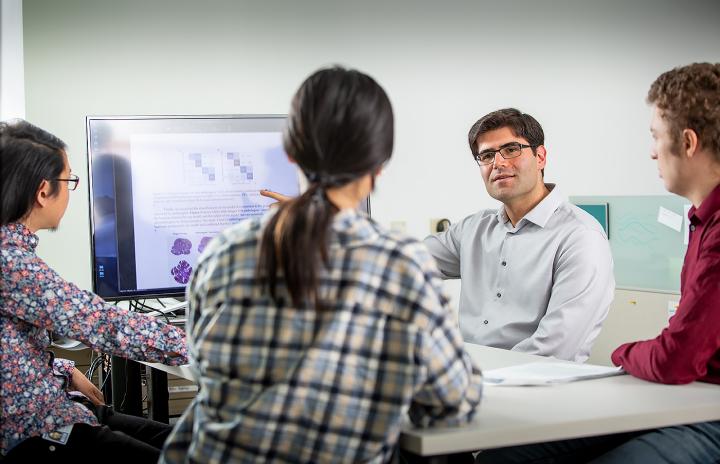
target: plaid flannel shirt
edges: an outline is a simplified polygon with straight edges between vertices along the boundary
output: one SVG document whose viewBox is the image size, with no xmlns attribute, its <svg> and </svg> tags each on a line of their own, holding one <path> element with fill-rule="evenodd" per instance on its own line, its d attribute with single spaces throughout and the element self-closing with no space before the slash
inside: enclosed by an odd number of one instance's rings
<svg viewBox="0 0 720 464">
<path fill-rule="evenodd" d="M 384 462 L 391 456 L 407 416 L 417 426 L 461 424 L 471 420 L 481 400 L 482 378 L 466 351 L 453 313 L 443 292 L 434 260 L 420 242 L 388 232 L 361 213 L 345 209 L 334 217 L 329 245 L 331 266 L 320 275 L 320 295 L 331 305 L 327 311 L 294 308 L 286 290 L 279 284 L 277 300 L 272 301 L 255 276 L 259 242 L 267 217 L 242 222 L 215 238 L 201 258 L 188 288 L 190 311 L 188 332 L 190 357 L 200 373 L 200 391 L 167 440 L 161 462 Z"/>
</svg>

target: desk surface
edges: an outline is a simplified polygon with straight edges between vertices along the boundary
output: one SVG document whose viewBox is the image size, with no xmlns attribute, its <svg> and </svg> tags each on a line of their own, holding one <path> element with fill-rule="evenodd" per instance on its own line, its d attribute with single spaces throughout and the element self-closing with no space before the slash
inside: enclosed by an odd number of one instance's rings
<svg viewBox="0 0 720 464">
<path fill-rule="evenodd" d="M 425 456 L 596 435 L 720 419 L 720 386 L 697 382 L 682 386 L 660 385 L 624 375 L 542 387 L 485 387 L 480 410 L 473 423 L 457 428 L 406 429 L 400 434 L 400 446 L 417 454 Z M 466 344 L 466 348 L 480 367 L 486 370 L 531 362 L 548 362 L 548 358 L 475 345 Z"/>
<path fill-rule="evenodd" d="M 400 445 L 418 455 L 427 456 L 498 447 L 661 427 L 720 419 L 720 386 L 697 382 L 682 386 L 665 385 L 642 381 L 627 375 L 549 386 L 527 387 L 485 387 L 479 413 L 473 423 L 462 427 L 421 429 L 407 428 L 400 435 Z M 480 367 L 486 370 L 532 362 L 557 361 L 549 358 L 476 345 L 466 344 L 466 348 Z M 144 363 L 151 366 L 187 379 L 196 380 L 195 373 L 188 365 L 174 367 L 153 363 Z"/>
</svg>

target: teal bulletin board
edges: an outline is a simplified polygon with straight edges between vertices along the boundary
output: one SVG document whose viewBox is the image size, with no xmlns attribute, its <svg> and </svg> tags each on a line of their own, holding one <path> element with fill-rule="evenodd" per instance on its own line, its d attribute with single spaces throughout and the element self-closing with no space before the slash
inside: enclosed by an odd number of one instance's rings
<svg viewBox="0 0 720 464">
<path fill-rule="evenodd" d="M 688 200 L 675 195 L 664 195 L 660 196 L 571 196 L 570 201 L 577 205 L 607 205 L 607 216 L 608 234 L 614 262 L 614 271 L 617 287 L 621 288 L 679 293 L 680 287 L 680 274 L 685 253 L 687 247 L 683 241 L 686 222 L 684 207 L 689 204 Z M 682 227 L 680 232 L 657 221 L 660 206 L 683 217 Z M 600 217 L 590 212 L 596 219 L 601 220 L 602 213 L 598 210 L 594 210 Z"/>
<path fill-rule="evenodd" d="M 602 226 L 604 230 L 606 235 L 609 239 L 608 208 L 608 204 L 606 203 L 595 204 L 585 203 L 576 203 L 576 205 L 587 212 L 597 220 Z"/>
</svg>

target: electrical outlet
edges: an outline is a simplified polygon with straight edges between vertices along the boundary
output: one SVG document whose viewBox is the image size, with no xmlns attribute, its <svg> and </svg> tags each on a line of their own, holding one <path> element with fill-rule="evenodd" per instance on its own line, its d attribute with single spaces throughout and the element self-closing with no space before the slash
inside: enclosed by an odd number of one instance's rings
<svg viewBox="0 0 720 464">
<path fill-rule="evenodd" d="M 450 221 L 446 218 L 430 218 L 430 233 L 433 234 L 441 232 L 447 230 L 450 226 Z"/>
</svg>

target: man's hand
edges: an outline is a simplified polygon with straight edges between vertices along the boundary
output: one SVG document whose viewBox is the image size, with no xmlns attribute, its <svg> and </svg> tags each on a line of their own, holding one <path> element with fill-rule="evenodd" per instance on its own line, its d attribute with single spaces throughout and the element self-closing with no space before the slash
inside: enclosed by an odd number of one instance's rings
<svg viewBox="0 0 720 464">
<path fill-rule="evenodd" d="M 265 189 L 261 189 L 259 192 L 261 196 L 264 196 L 275 200 L 279 203 L 282 203 L 291 199 L 291 197 L 275 192 Z"/>
<path fill-rule="evenodd" d="M 78 391 L 88 398 L 93 404 L 97 406 L 105 404 L 102 392 L 80 371 L 76 368 L 73 368 L 70 386 L 70 390 Z"/>
</svg>

